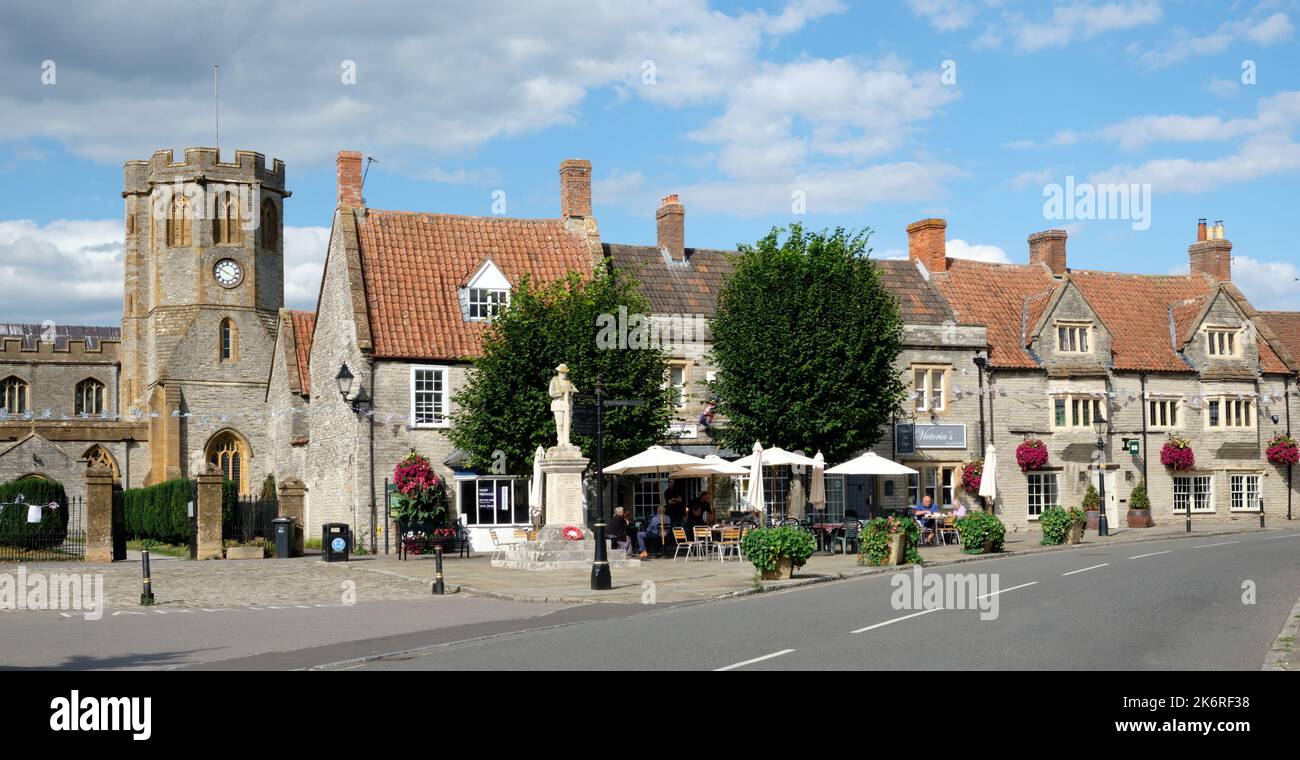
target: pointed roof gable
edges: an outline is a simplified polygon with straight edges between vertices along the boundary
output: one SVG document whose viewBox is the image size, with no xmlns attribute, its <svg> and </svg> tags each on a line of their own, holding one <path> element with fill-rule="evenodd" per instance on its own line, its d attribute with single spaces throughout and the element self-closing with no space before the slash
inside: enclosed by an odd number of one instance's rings
<svg viewBox="0 0 1300 760">
<path fill-rule="evenodd" d="M 1056 283 L 1049 270 L 1038 266 L 993 264 L 953 258 L 949 259 L 947 271 L 930 274 L 932 280 L 963 324 L 978 324 L 987 326 L 990 365 L 996 367 L 1029 369 L 1040 365 L 1026 349 L 1023 342 L 1026 300 L 1053 290 Z"/>
</svg>

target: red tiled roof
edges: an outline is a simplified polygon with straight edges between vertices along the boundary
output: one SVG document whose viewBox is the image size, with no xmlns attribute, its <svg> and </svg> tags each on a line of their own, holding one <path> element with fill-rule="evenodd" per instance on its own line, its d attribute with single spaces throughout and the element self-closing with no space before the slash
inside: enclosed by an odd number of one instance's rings
<svg viewBox="0 0 1300 760">
<path fill-rule="evenodd" d="M 1046 268 L 1035 266 L 999 265 L 960 259 L 949 259 L 947 272 L 932 273 L 932 279 L 963 324 L 981 324 L 987 327 L 990 364 L 998 367 L 1021 368 L 1035 368 L 1039 365 L 1026 351 L 1021 342 L 1025 300 L 1053 287 L 1054 280 Z"/>
<path fill-rule="evenodd" d="M 1173 338 L 1180 345 L 1184 344 L 1189 337 L 1190 333 L 1196 326 L 1196 321 L 1212 298 L 1209 293 L 1201 296 L 1172 304 L 1170 310 L 1174 324 Z"/>
<path fill-rule="evenodd" d="M 1263 311 L 1258 314 L 1273 332 L 1285 351 L 1290 353 L 1292 357 L 1300 360 L 1300 312 Z"/>
<path fill-rule="evenodd" d="M 567 230 L 562 219 L 531 220 L 494 217 L 474 217 L 371 209 L 357 216 L 357 233 L 371 334 L 374 338 L 374 355 L 383 358 L 468 359 L 480 354 L 485 323 L 466 321 L 462 316 L 458 288 L 490 258 L 514 287 L 526 273 L 539 282 L 555 280 L 574 270 L 589 277 L 592 265 L 585 236 Z"/>
<path fill-rule="evenodd" d="M 1214 287 L 1208 279 L 1197 275 L 1175 276 L 1153 276 L 1091 271 L 1072 270 L 1068 276 L 1079 287 L 1111 334 L 1113 367 L 1117 370 L 1187 372 L 1192 370 L 1174 349 L 1171 331 L 1170 311 L 1176 304 L 1207 296 Z M 1204 306 L 1203 300 L 1199 307 L 1185 306 L 1177 308 L 1180 315 L 1192 308 L 1196 311 L 1188 319 L 1194 318 Z"/>
<path fill-rule="evenodd" d="M 914 325 L 940 325 L 957 322 L 957 317 L 938 290 L 922 276 L 915 263 L 909 260 L 872 259 L 879 271 L 881 284 L 894 296 L 904 323 Z"/>
<path fill-rule="evenodd" d="M 303 395 L 310 396 L 310 384 L 309 363 L 310 351 L 314 334 L 315 313 L 308 311 L 289 311 L 295 343 L 294 347 L 301 386 Z"/>
<path fill-rule="evenodd" d="M 1022 339 L 1023 345 L 1029 346 L 1034 336 L 1034 329 L 1042 318 L 1057 291 L 1059 287 L 1040 292 L 1025 299 Z"/>
</svg>

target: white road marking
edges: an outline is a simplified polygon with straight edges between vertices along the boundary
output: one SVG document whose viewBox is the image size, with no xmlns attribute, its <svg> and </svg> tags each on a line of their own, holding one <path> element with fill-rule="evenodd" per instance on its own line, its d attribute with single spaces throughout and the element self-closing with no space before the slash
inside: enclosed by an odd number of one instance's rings
<svg viewBox="0 0 1300 760">
<path fill-rule="evenodd" d="M 994 596 L 1011 591 L 1023 588 L 1037 584 L 1039 582 L 1035 581 L 1006 589 L 976 597 L 976 599 L 982 599 Z"/>
<path fill-rule="evenodd" d="M 871 630 L 889 625 L 894 623 L 913 618 L 933 612 L 939 611 L 943 609 L 942 607 L 936 607 L 907 615 L 879 623 L 863 628 L 851 631 L 854 634 L 866 632 Z"/>
<path fill-rule="evenodd" d="M 1062 577 L 1084 572 L 1090 570 L 1107 566 L 1111 563 L 1103 563 L 1100 564 L 1065 573 L 1062 574 Z"/>
<path fill-rule="evenodd" d="M 1193 548 L 1208 548 L 1239 543 L 1239 541 L 1229 541 L 1225 542 L 1222 542 L 1205 545 L 1194 546 Z"/>
<path fill-rule="evenodd" d="M 1283 535 L 1267 537 L 1263 540 L 1273 540 L 1280 539 L 1293 538 L 1300 537 L 1300 533 L 1296 533 L 1289 535 Z"/>
<path fill-rule="evenodd" d="M 1130 557 L 1130 559 L 1136 559 L 1159 555 L 1164 554 L 1171 553 L 1172 550 L 1165 550 L 1167 551 L 1154 552 L 1146 554 L 1137 555 L 1133 557 Z"/>
<path fill-rule="evenodd" d="M 760 657 L 748 660 L 731 665 L 716 669 L 714 672 L 719 672 L 728 671 L 771 659 L 796 651 L 793 649 L 785 649 L 780 651 Z"/>
</svg>

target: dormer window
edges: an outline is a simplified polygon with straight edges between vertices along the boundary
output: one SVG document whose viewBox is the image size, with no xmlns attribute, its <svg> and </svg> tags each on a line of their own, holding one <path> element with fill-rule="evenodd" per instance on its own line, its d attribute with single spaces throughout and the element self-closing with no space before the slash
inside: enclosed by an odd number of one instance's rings
<svg viewBox="0 0 1300 760">
<path fill-rule="evenodd" d="M 1085 323 L 1057 323 L 1058 353 L 1084 354 L 1091 353 L 1091 335 L 1092 325 Z"/>
<path fill-rule="evenodd" d="M 1210 356 L 1226 358 L 1232 358 L 1240 356 L 1240 341 L 1238 337 L 1241 329 L 1229 327 L 1208 327 L 1206 331 L 1207 341 L 1207 351 Z"/>
<path fill-rule="evenodd" d="M 509 290 L 502 290 L 482 288 L 469 288 L 469 319 L 473 321 L 480 321 L 489 320 L 495 316 L 501 306 L 508 304 Z"/>
<path fill-rule="evenodd" d="M 499 268 L 489 258 L 460 290 L 460 296 L 463 318 L 469 321 L 489 321 L 495 317 L 500 310 L 509 304 L 511 285 Z"/>
</svg>

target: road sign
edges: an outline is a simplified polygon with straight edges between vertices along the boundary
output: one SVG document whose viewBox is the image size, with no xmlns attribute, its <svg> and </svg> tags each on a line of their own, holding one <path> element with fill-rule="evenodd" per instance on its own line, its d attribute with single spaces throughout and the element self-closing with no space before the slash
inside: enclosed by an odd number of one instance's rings
<svg viewBox="0 0 1300 760">
<path fill-rule="evenodd" d="M 1127 446 L 1128 452 L 1131 456 L 1136 457 L 1140 455 L 1141 447 L 1141 441 L 1138 439 L 1132 439 L 1127 441 Z"/>
</svg>

